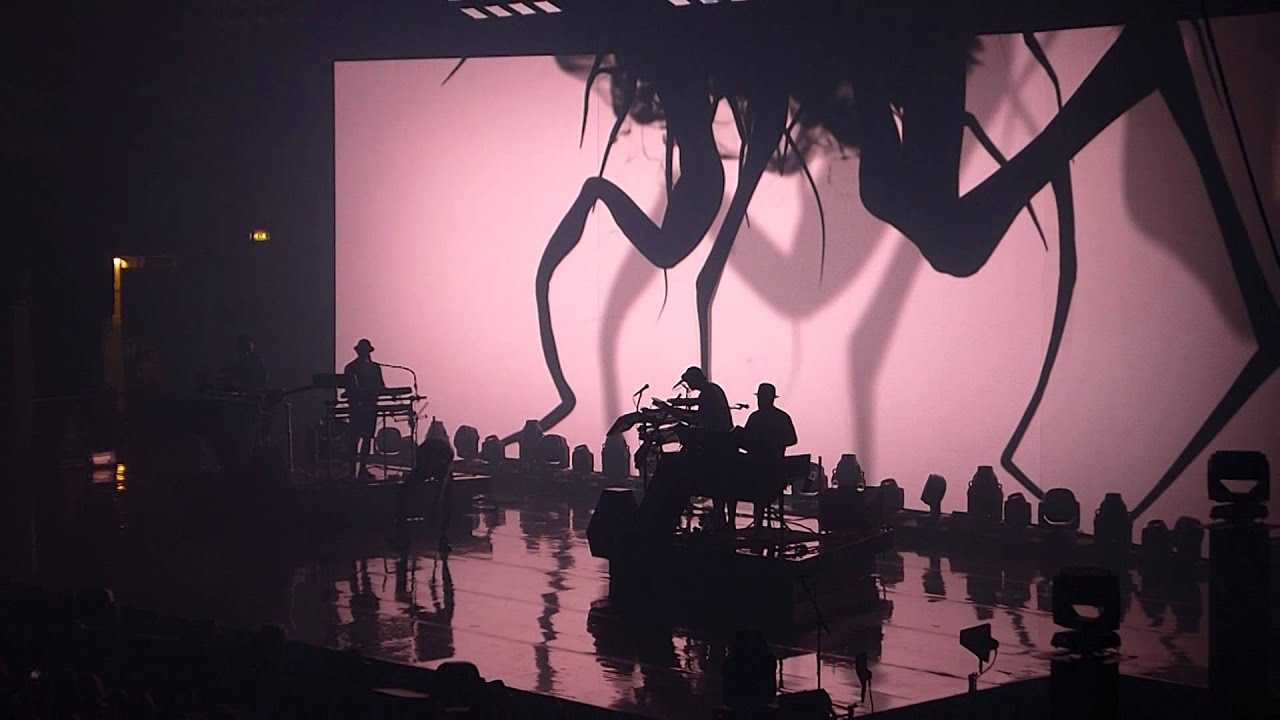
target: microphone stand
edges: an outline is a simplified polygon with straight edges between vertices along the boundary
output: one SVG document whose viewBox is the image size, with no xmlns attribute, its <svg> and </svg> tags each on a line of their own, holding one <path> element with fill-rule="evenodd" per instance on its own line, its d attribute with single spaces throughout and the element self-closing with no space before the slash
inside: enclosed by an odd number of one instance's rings
<svg viewBox="0 0 1280 720">
<path fill-rule="evenodd" d="M 822 648 L 822 636 L 824 631 L 830 635 L 830 630 L 826 623 L 819 606 L 815 592 L 811 589 L 806 579 L 801 577 L 799 581 L 803 590 L 813 607 L 818 626 L 817 639 L 817 646 L 815 655 L 817 672 L 816 680 L 818 689 L 822 689 L 822 681 L 821 672 L 822 662 L 821 658 Z"/>
</svg>

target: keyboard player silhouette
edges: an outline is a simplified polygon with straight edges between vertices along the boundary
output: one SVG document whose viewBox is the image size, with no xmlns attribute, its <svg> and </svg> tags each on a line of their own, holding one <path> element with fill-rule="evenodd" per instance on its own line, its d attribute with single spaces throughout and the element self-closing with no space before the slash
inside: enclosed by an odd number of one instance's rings
<svg viewBox="0 0 1280 720">
<path fill-rule="evenodd" d="M 683 487 L 702 486 L 713 499 L 713 510 L 709 526 L 713 530 L 733 521 L 725 516 L 727 494 L 724 488 L 733 466 L 736 449 L 732 433 L 733 423 L 729 404 L 723 389 L 707 377 L 701 368 L 693 365 L 682 374 L 680 383 L 697 392 L 698 396 L 678 398 L 667 401 L 654 398 L 654 404 L 676 412 L 686 423 L 676 429 L 684 451 L 676 457 L 672 457 L 665 468 L 660 465 L 654 481 L 660 493 L 673 488 L 673 483 Z"/>
<path fill-rule="evenodd" d="M 354 347 L 357 357 L 343 368 L 346 379 L 346 396 L 350 404 L 350 426 L 349 455 L 351 459 L 351 475 L 357 479 L 366 481 L 371 478 L 366 466 L 376 428 L 378 395 L 386 389 L 381 366 L 371 359 L 375 349 L 369 339 L 361 339 Z"/>
</svg>

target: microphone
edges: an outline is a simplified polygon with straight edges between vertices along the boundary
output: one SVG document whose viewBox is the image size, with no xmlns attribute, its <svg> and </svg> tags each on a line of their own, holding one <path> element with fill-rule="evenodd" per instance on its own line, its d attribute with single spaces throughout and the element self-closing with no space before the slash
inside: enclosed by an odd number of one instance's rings
<svg viewBox="0 0 1280 720">
<path fill-rule="evenodd" d="M 673 384 L 672 388 L 670 389 L 674 390 L 680 387 L 685 384 L 685 380 L 680 380 L 676 382 L 678 383 Z"/>
<path fill-rule="evenodd" d="M 647 383 L 632 395 L 634 397 L 638 397 L 646 390 L 651 386 Z"/>
<path fill-rule="evenodd" d="M 732 405 L 730 409 L 739 410 L 748 409 L 749 405 L 742 403 L 737 403 L 739 404 Z"/>
</svg>

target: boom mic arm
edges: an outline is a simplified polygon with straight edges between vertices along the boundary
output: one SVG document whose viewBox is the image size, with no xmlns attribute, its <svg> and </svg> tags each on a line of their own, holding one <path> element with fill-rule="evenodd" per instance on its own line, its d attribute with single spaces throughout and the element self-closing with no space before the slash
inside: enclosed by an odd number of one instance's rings
<svg viewBox="0 0 1280 720">
<path fill-rule="evenodd" d="M 411 374 L 413 386 L 413 393 L 415 397 L 419 395 L 418 384 L 416 373 L 412 368 L 405 366 L 393 364 L 377 362 L 375 360 L 374 364 L 380 367 L 405 370 Z"/>
</svg>

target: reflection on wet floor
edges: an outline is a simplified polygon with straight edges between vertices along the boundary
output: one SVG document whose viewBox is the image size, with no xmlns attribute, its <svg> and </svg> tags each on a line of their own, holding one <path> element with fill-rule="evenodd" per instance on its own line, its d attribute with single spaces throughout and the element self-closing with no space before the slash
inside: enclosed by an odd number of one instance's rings
<svg viewBox="0 0 1280 720">
<path fill-rule="evenodd" d="M 155 542 L 144 533 L 121 531 L 116 538 L 62 557 L 46 547 L 40 581 L 51 586 L 105 581 L 126 604 L 243 625 L 274 623 L 284 626 L 293 639 L 339 648 L 357 647 L 368 656 L 427 667 L 453 657 L 474 662 L 485 677 L 503 680 L 509 686 L 674 720 L 707 717 L 720 696 L 719 668 L 736 627 L 693 626 L 635 609 L 610 597 L 606 562 L 590 556 L 585 535 L 595 493 L 554 491 L 497 493 L 495 500 L 469 506 L 466 522 L 455 522 L 452 556 L 440 558 L 427 538 L 416 538 L 402 551 L 388 545 L 384 531 L 298 537 L 279 527 L 270 536 L 213 536 L 194 533 L 175 542 Z M 956 640 L 960 629 L 988 621 L 1001 645 L 996 663 L 979 681 L 988 685 L 1047 674 L 1052 623 L 1047 573 L 1030 566 L 1001 569 L 989 561 L 897 550 L 884 554 L 877 565 L 884 596 L 877 611 L 851 617 L 826 616 L 830 632 L 819 637 L 815 627 L 770 631 L 767 636 L 782 660 L 781 688 L 791 691 L 823 686 L 841 708 L 860 699 L 855 657 L 866 652 L 874 675 L 870 691 L 878 710 L 962 693 L 977 661 Z M 1207 679 L 1206 588 L 1203 582 L 1144 577 L 1135 572 L 1120 575 L 1127 608 L 1121 631 L 1124 673 L 1204 685 Z M 682 587 L 664 588 L 678 597 Z"/>
</svg>

